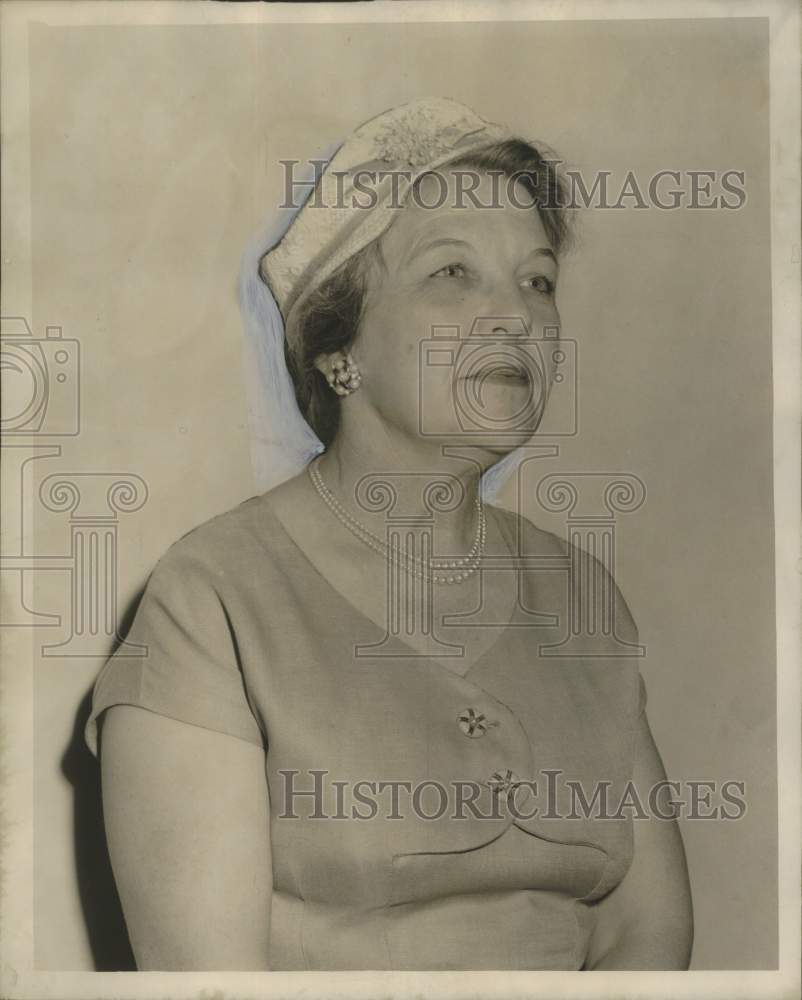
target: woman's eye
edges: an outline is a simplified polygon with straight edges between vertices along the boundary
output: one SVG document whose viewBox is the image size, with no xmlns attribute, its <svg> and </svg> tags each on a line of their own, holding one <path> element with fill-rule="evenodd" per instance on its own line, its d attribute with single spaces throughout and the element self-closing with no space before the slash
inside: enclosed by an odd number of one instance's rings
<svg viewBox="0 0 802 1000">
<path fill-rule="evenodd" d="M 528 279 L 524 282 L 527 286 L 537 291 L 547 294 L 553 294 L 555 289 L 555 283 L 550 279 L 543 275 L 539 275 Z"/>
<path fill-rule="evenodd" d="M 461 264 L 456 263 L 447 265 L 435 272 L 432 277 L 440 276 L 449 277 L 460 277 L 465 275 L 465 267 Z"/>
</svg>

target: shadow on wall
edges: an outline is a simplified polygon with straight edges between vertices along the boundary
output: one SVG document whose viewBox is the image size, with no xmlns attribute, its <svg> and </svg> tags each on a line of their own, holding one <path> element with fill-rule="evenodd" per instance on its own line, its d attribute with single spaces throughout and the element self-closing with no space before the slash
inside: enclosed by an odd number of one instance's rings
<svg viewBox="0 0 802 1000">
<path fill-rule="evenodd" d="M 103 817 L 100 766 L 84 742 L 84 729 L 91 710 L 92 688 L 83 697 L 78 709 L 71 738 L 61 761 L 62 772 L 73 787 L 73 828 L 76 874 L 80 901 L 92 954 L 95 971 L 137 971 L 113 874 L 106 841 Z M 133 600 L 121 624 L 122 635 L 126 636 L 141 597 L 141 591 Z"/>
</svg>

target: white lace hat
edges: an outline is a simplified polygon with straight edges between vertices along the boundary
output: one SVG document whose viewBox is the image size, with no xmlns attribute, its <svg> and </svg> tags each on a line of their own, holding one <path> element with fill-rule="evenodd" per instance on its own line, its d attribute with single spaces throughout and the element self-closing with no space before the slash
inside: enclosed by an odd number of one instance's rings
<svg viewBox="0 0 802 1000">
<path fill-rule="evenodd" d="M 360 125 L 348 138 L 308 162 L 327 164 L 316 180 L 310 169 L 300 169 L 307 196 L 303 202 L 273 215 L 266 228 L 251 241 L 243 256 L 239 281 L 239 296 L 245 334 L 244 361 L 252 467 L 257 488 L 262 492 L 300 472 L 324 447 L 300 412 L 285 361 L 285 342 L 293 343 L 291 316 L 305 297 L 343 263 L 386 231 L 416 180 L 426 172 L 515 136 L 506 127 L 486 121 L 469 108 L 449 98 L 421 99 L 384 112 Z M 483 475 L 483 494 L 488 501 L 521 457 L 513 451 Z M 359 182 L 375 174 L 374 195 L 366 205 L 359 195 Z"/>
<path fill-rule="evenodd" d="M 388 229 L 413 184 L 423 174 L 467 154 L 512 137 L 508 129 L 486 121 L 466 106 L 447 98 L 426 98 L 390 109 L 360 125 L 339 148 L 279 244 L 262 258 L 260 269 L 283 313 L 288 338 L 292 338 L 290 315 L 303 298 L 335 272 L 338 267 Z"/>
</svg>

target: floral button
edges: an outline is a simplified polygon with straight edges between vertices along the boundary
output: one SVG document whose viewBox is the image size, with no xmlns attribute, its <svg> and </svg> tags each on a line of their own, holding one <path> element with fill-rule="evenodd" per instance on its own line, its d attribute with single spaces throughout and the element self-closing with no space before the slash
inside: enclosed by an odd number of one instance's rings
<svg viewBox="0 0 802 1000">
<path fill-rule="evenodd" d="M 479 712 L 472 708 L 466 708 L 458 716 L 458 725 L 463 734 L 471 738 L 478 738 L 484 736 L 487 730 L 491 724 L 484 713 Z"/>
<path fill-rule="evenodd" d="M 520 778 L 513 770 L 508 769 L 501 771 L 495 771 L 487 783 L 495 793 L 503 793 L 508 794 L 513 790 L 514 786 L 520 782 Z"/>
</svg>

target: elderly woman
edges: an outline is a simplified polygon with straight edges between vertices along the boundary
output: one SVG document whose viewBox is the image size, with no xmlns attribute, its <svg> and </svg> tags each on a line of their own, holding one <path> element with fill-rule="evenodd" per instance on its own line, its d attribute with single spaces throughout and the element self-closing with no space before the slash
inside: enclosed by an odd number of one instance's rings
<svg viewBox="0 0 802 1000">
<path fill-rule="evenodd" d="M 531 145 L 450 100 L 431 99 L 396 108 L 365 123 L 342 145 L 280 240 L 264 249 L 245 306 L 263 319 L 263 357 L 276 377 L 263 402 L 281 405 L 297 474 L 192 530 L 171 546 L 152 572 L 128 639 L 146 648 L 143 658 L 113 656 L 98 677 L 86 739 L 96 753 L 102 720 L 102 787 L 110 855 L 135 956 L 140 969 L 186 970 L 507 969 L 687 969 L 692 935 L 688 880 L 680 835 L 669 810 L 621 807 L 651 801 L 665 774 L 644 713 L 645 689 L 626 645 L 637 643 L 634 623 L 612 580 L 595 564 L 614 624 L 582 656 L 549 656 L 567 632 L 568 600 L 597 601 L 586 581 L 571 581 L 568 543 L 483 500 L 480 477 L 537 431 L 554 371 L 543 344 L 560 330 L 555 288 L 567 231 L 555 168 Z M 289 404 L 281 394 L 288 369 L 296 395 Z"/>
</svg>

